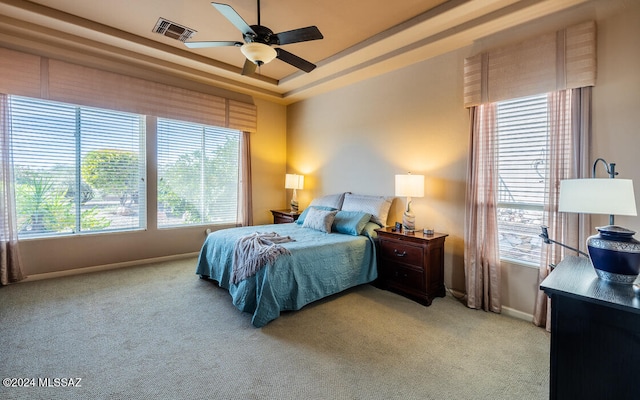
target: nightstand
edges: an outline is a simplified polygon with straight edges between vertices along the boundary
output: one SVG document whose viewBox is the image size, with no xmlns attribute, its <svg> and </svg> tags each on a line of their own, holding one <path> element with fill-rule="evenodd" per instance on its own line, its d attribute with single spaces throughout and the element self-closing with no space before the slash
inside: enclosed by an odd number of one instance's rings
<svg viewBox="0 0 640 400">
<path fill-rule="evenodd" d="M 291 223 L 296 221 L 299 217 L 301 213 L 296 211 L 293 211 L 289 209 L 282 210 L 270 210 L 273 215 L 274 220 L 274 224 Z"/>
<path fill-rule="evenodd" d="M 437 233 L 430 235 L 423 234 L 421 229 L 413 233 L 396 232 L 390 227 L 377 229 L 379 246 L 378 253 L 378 272 L 379 278 L 378 283 L 380 287 L 396 292 L 427 306 L 429 306 L 435 297 L 444 297 L 446 293 L 444 282 L 444 244 L 447 234 Z"/>
</svg>

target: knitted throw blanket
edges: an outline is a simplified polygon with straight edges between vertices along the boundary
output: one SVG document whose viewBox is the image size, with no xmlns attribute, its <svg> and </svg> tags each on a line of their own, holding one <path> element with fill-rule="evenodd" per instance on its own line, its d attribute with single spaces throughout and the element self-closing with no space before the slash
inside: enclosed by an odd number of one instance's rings
<svg viewBox="0 0 640 400">
<path fill-rule="evenodd" d="M 232 274 L 230 278 L 230 283 L 235 284 L 247 278 L 256 274 L 258 270 L 268 263 L 274 262 L 279 255 L 283 254 L 287 255 L 291 254 L 289 250 L 279 244 L 294 241 L 290 236 L 281 236 L 274 232 L 270 233 L 262 233 L 256 232 L 240 238 L 236 241 L 232 265 Z"/>
</svg>

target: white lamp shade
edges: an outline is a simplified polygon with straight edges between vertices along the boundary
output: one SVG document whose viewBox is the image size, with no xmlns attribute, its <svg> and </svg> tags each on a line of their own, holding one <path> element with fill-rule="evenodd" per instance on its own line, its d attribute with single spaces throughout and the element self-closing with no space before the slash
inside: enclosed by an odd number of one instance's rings
<svg viewBox="0 0 640 400">
<path fill-rule="evenodd" d="M 562 180 L 560 183 L 559 206 L 558 211 L 563 212 L 571 212 L 593 214 L 626 215 L 633 216 L 637 215 L 633 184 L 632 180 L 626 179 L 576 179 Z"/>
<path fill-rule="evenodd" d="M 406 175 L 395 175 L 395 196 L 418 197 L 424 197 L 424 175 L 416 175 L 408 174 Z"/>
<path fill-rule="evenodd" d="M 290 174 L 286 174 L 285 183 L 285 189 L 303 189 L 304 183 L 304 175 Z"/>
<path fill-rule="evenodd" d="M 277 53 L 275 49 L 263 43 L 252 42 L 250 43 L 246 43 L 241 46 L 241 51 L 245 56 L 249 60 L 259 65 L 262 64 L 266 64 L 273 60 L 277 55 Z"/>
</svg>

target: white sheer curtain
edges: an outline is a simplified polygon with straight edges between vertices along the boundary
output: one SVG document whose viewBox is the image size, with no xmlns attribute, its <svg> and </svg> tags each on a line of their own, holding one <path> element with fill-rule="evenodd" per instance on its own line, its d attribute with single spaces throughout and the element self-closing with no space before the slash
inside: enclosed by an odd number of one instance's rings
<svg viewBox="0 0 640 400">
<path fill-rule="evenodd" d="M 471 108 L 471 142 L 467 182 L 465 236 L 465 271 L 468 307 L 497 312 L 501 311 L 500 288 L 500 266 L 496 209 L 498 180 L 495 103 L 487 103 Z M 545 202 L 544 223 L 548 228 L 549 235 L 554 239 L 575 248 L 584 248 L 586 239 L 589 235 L 590 219 L 588 215 L 558 213 L 559 187 L 561 180 L 565 179 L 589 177 L 590 171 L 591 101 L 591 87 L 552 92 L 548 95 L 549 143 L 549 157 L 547 187 L 548 197 Z M 545 245 L 542 250 L 539 272 L 539 283 L 549 274 L 549 264 L 558 264 L 569 250 L 553 245 Z M 537 295 L 533 321 L 535 325 L 549 327 L 549 300 L 540 290 Z"/>
<path fill-rule="evenodd" d="M 500 286 L 500 264 L 498 244 L 497 207 L 498 176 L 497 155 L 496 107 L 493 102 L 470 108 L 471 126 L 469 163 L 467 175 L 464 264 L 468 307 L 497 313 L 501 312 Z"/>
<path fill-rule="evenodd" d="M 10 129 L 10 114 L 9 109 L 8 96 L 4 94 L 0 94 L 0 176 L 1 180 L 0 185 L 0 208 L 2 212 L 0 216 L 0 284 L 5 285 L 21 280 L 25 277 L 22 272 L 18 246 L 18 238 L 15 199 L 13 180 L 13 169 L 10 145 L 11 134 Z"/>
<path fill-rule="evenodd" d="M 576 89 L 566 90 L 550 93 L 548 97 L 550 138 L 549 147 L 549 163 L 548 196 L 545 206 L 544 223 L 548 228 L 549 236 L 553 239 L 572 247 L 584 250 L 586 239 L 589 235 L 590 219 L 588 214 L 558 213 L 559 191 L 560 181 L 564 179 L 583 178 L 590 178 L 590 163 L 591 109 L 591 87 Z M 563 257 L 571 251 L 555 245 L 545 245 L 542 250 L 541 264 L 539 270 L 539 283 L 546 278 L 550 271 L 549 265 L 559 263 Z M 550 301 L 543 292 L 539 291 L 537 295 L 533 322 L 538 326 L 544 326 L 550 330 Z"/>
</svg>

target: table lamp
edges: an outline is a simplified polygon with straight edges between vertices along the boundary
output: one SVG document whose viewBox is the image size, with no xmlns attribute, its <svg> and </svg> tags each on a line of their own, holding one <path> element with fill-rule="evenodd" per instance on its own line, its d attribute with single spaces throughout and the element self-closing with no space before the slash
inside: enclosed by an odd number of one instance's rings
<svg viewBox="0 0 640 400">
<path fill-rule="evenodd" d="M 407 232 L 415 232 L 415 216 L 411 210 L 411 197 L 424 197 L 424 175 L 412 175 L 409 173 L 405 175 L 395 175 L 395 196 L 407 196 L 407 202 L 406 209 L 403 214 L 403 230 Z"/>
<path fill-rule="evenodd" d="M 599 233 L 588 238 L 587 245 L 589 256 L 599 278 L 616 283 L 631 284 L 635 281 L 640 271 L 640 243 L 632 237 L 637 232 L 618 226 L 614 224 L 614 215 L 637 215 L 633 184 L 632 180 L 626 179 L 614 179 L 617 174 L 614 163 L 609 164 L 602 159 L 596 159 L 593 168 L 593 179 L 577 179 L 561 180 L 560 185 L 559 202 L 558 211 L 595 214 L 610 214 L 609 225 L 596 228 Z M 597 165 L 600 160 L 604 163 L 611 178 L 605 179 L 595 178 Z"/>
<path fill-rule="evenodd" d="M 286 174 L 285 181 L 285 189 L 293 189 L 293 192 L 290 205 L 291 207 L 291 211 L 296 212 L 299 210 L 299 207 L 297 199 L 297 189 L 303 189 L 304 183 L 304 176 L 295 174 Z"/>
</svg>

